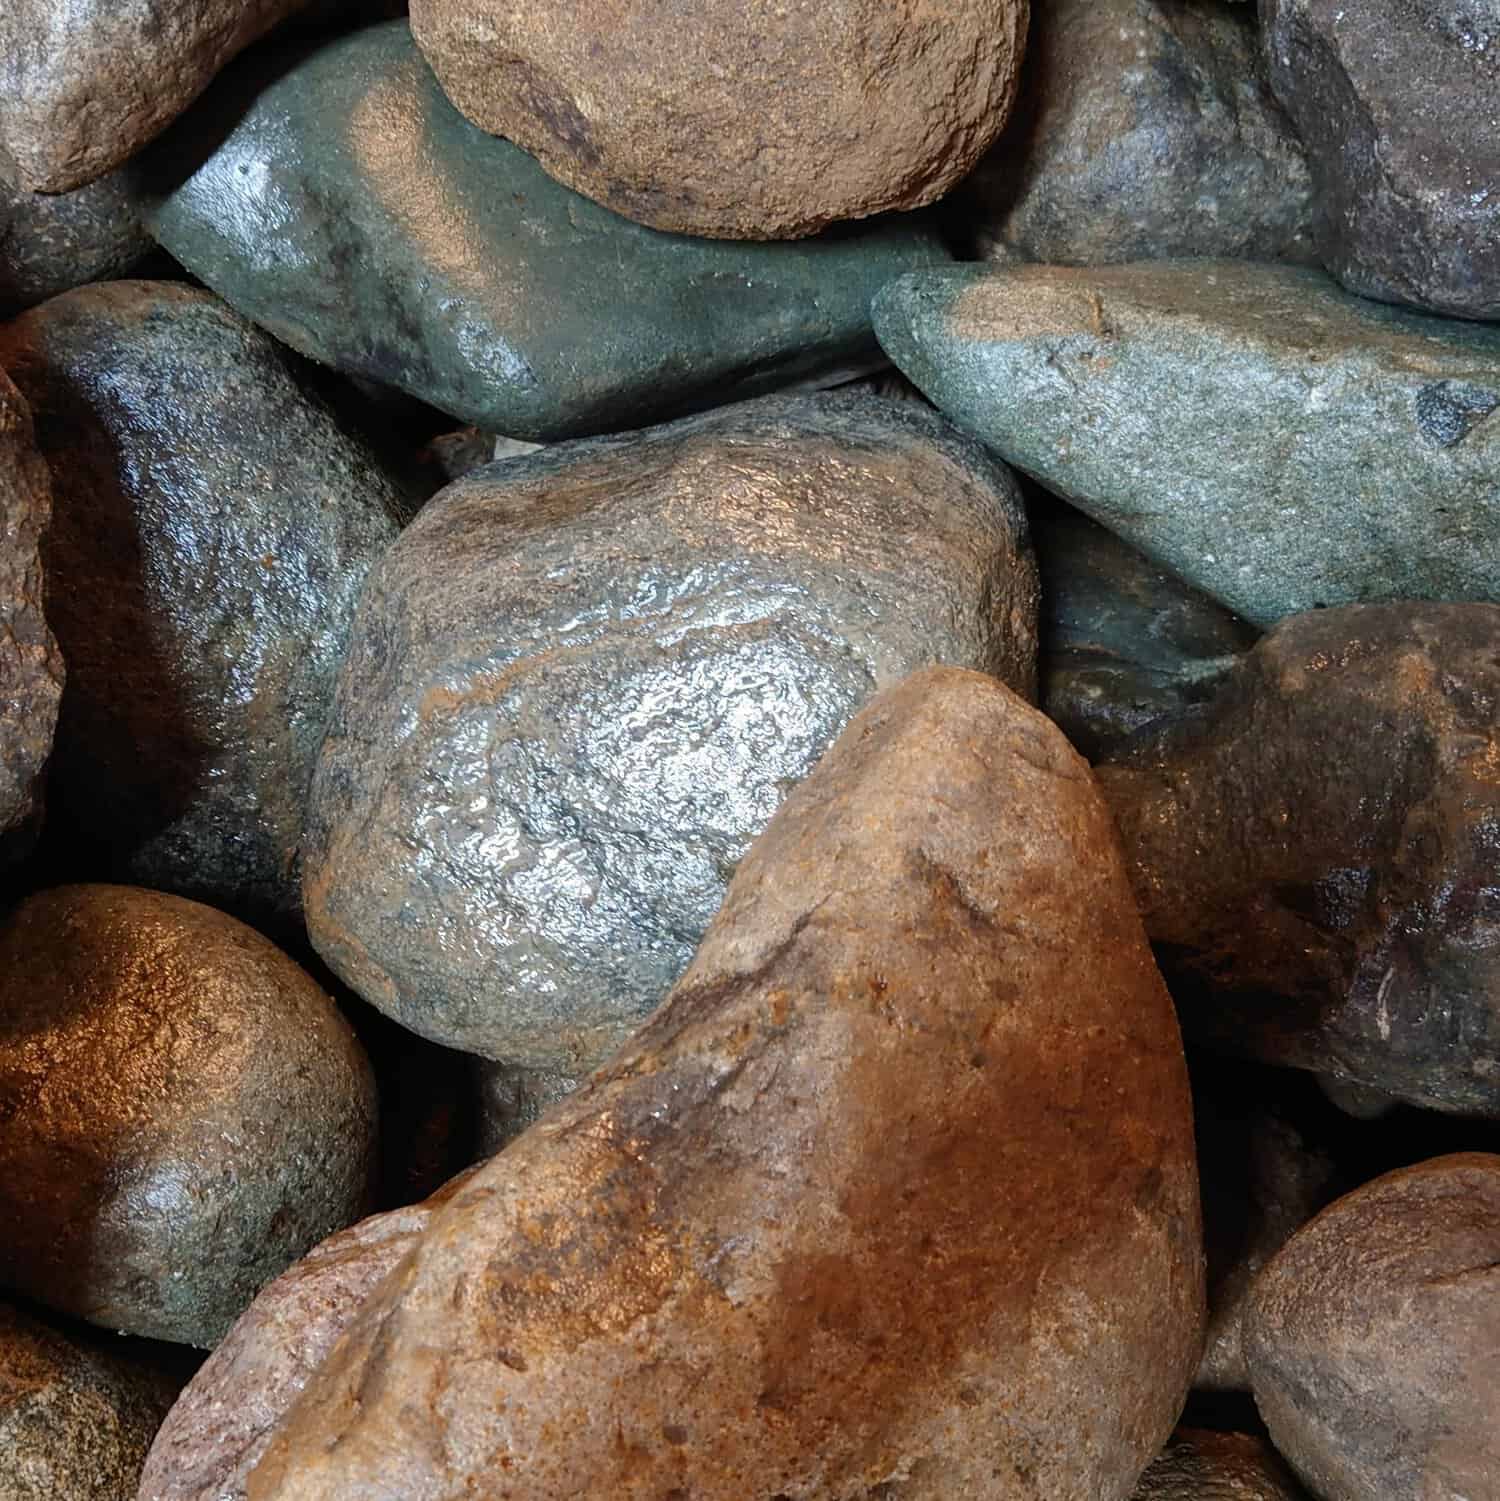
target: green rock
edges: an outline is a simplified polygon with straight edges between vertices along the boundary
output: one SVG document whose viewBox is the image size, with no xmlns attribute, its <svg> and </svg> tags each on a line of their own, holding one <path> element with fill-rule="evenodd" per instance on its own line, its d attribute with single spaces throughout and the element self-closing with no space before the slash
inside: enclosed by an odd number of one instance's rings
<svg viewBox="0 0 1500 1501">
<path fill-rule="evenodd" d="M 1397 599 L 1500 601 L 1500 330 L 1417 315 L 1347 295 L 1320 271 L 1225 261 L 1177 261 L 1106 267 L 947 268 L 907 275 L 882 292 L 876 303 L 876 331 L 893 360 L 940 408 L 1042 484 L 1257 625 L 1322 605 Z"/>
<path fill-rule="evenodd" d="M 151 223 L 161 244 L 232 305 L 301 352 L 347 372 L 387 382 L 488 431 L 541 441 L 615 430 L 800 384 L 827 384 L 883 364 L 871 330 L 870 301 L 882 284 L 905 272 L 949 259 L 928 220 L 907 215 L 793 244 L 732 243 L 659 233 L 632 223 L 553 182 L 528 153 L 469 124 L 448 102 L 401 21 L 377 26 L 303 54 L 261 50 L 225 75 L 149 161 L 158 196 Z"/>
</svg>

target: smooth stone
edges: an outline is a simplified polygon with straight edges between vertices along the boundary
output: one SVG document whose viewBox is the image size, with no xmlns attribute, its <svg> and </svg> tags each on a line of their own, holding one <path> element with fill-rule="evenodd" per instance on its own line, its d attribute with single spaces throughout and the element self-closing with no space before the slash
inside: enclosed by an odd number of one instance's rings
<svg viewBox="0 0 1500 1501">
<path fill-rule="evenodd" d="M 746 240 L 793 239 L 838 221 L 934 203 L 966 175 L 1004 125 L 1014 98 L 1026 36 L 1027 0 L 949 0 L 939 9 L 889 4 L 889 0 L 823 0 L 818 5 L 726 6 L 718 0 L 677 0 L 668 18 L 653 6 L 598 7 L 593 0 L 412 0 L 412 32 L 450 99 L 469 120 L 533 153 L 557 180 L 630 219 L 663 231 Z"/>
<path fill-rule="evenodd" d="M 156 247 L 145 225 L 140 191 L 133 168 L 127 167 L 75 191 L 53 195 L 14 189 L 0 182 L 0 320 L 75 287 L 129 275 Z"/>
<path fill-rule="evenodd" d="M 359 31 L 299 59 L 273 54 L 226 79 L 160 154 L 156 168 L 174 186 L 154 212 L 153 230 L 171 254 L 243 312 L 300 352 L 345 371 L 392 383 L 468 424 L 539 442 L 625 428 L 803 383 L 830 384 L 883 363 L 870 328 L 870 300 L 879 287 L 904 271 L 949 260 L 926 218 L 888 221 L 797 245 L 728 244 L 660 234 L 634 224 L 555 183 L 525 151 L 470 124 L 449 104 L 402 22 Z M 222 142 L 199 166 L 205 137 Z"/>
<path fill-rule="evenodd" d="M 956 218 L 985 251 L 995 248 L 1037 261 L 1080 265 L 1195 256 L 1312 259 L 1312 181 L 1300 141 L 1272 94 L 1261 57 L 1253 13 L 1213 0 L 1034 0 L 1021 97 L 1008 127 L 960 191 Z"/>
<path fill-rule="evenodd" d="M 1227 1050 L 1356 1082 L 1430 1109 L 1500 1116 L 1500 890 L 1494 878 L 1500 843 L 1500 607 L 1411 603 L 1313 612 L 1281 623 L 1241 660 L 1212 704 L 1136 738 L 1096 771 L 1118 821 L 1145 924 L 1173 986 L 1188 1032 Z"/>
<path fill-rule="evenodd" d="M 187 108 L 229 59 L 305 4 L 307 0 L 8 0 L 0 14 L 0 178 L 28 191 L 60 192 L 89 184 L 133 156 Z"/>
<path fill-rule="evenodd" d="M 305 798 L 357 592 L 368 567 L 398 532 L 404 502 L 369 448 L 312 395 L 273 342 L 208 293 L 172 283 L 118 282 L 65 293 L 0 329 L 0 359 L 32 405 L 40 449 L 53 463 L 56 506 L 42 549 L 50 580 L 48 612 L 69 666 L 51 775 L 52 818 L 66 874 L 105 875 L 190 895 L 256 918 L 294 918 L 299 908 L 298 855 Z"/>
<path fill-rule="evenodd" d="M 1347 295 L 1320 272 L 1301 267 L 1201 261 L 1090 268 L 949 269 L 904 277 L 877 297 L 876 327 L 889 354 L 944 412 L 1044 485 L 1257 626 L 1317 606 L 1395 598 L 1500 599 L 1500 554 L 1491 541 L 1500 525 L 1500 419 L 1487 420 L 1500 405 L 1500 329 L 1427 318 Z"/>
<path fill-rule="evenodd" d="M 1316 1495 L 1347 1501 L 1473 1501 L 1493 1495 L 1500 1462 L 1500 1156 L 1462 1152 L 1388 1174 L 1337 1201 L 1294 1237 L 1258 1279 L 1244 1329 L 1256 1403 L 1276 1445 Z"/>
<path fill-rule="evenodd" d="M 138 1482 L 149 1445 L 176 1394 L 176 1384 L 165 1373 L 140 1360 L 83 1341 L 48 1326 L 8 1304 L 0 1303 L 0 1494 L 8 1501 L 136 1501 Z"/>
<path fill-rule="evenodd" d="M 749 842 L 870 694 L 934 661 L 990 670 L 1029 693 L 1034 689 L 1036 576 L 1019 495 L 1008 472 L 932 412 L 908 403 L 830 396 L 773 397 L 628 435 L 574 442 L 478 471 L 435 497 L 371 574 L 361 601 L 308 807 L 303 895 L 311 940 L 336 973 L 367 1001 L 423 1037 L 498 1060 L 577 1077 L 617 1048 L 684 970 Z"/>
<path fill-rule="evenodd" d="M 475 1059 L 474 1070 L 480 1100 L 476 1160 L 488 1159 L 530 1127 L 550 1108 L 579 1086 L 579 1079 L 554 1072 L 529 1069 L 483 1059 Z"/>
<path fill-rule="evenodd" d="M 1149 956 L 1109 818 L 1085 766 L 1050 722 L 992 678 L 952 668 L 917 672 L 867 705 L 779 810 L 738 868 L 722 908 L 670 999 L 613 1060 L 473 1176 L 377 1289 L 295 1403 L 248 1480 L 247 1501 L 335 1501 L 509 1491 L 527 1499 L 692 1496 L 697 1501 L 898 1494 L 906 1501 L 1088 1496 L 1123 1501 L 1172 1429 L 1199 1353 L 1203 1316 L 1200 1230 L 1188 1080 L 1170 1000 Z"/>
<path fill-rule="evenodd" d="M 1400 1099 L 1377 1088 L 1329 1074 L 1319 1074 L 1318 1082 L 1326 1098 L 1342 1112 L 1356 1119 L 1369 1121 L 1384 1118 L 1400 1105 Z"/>
<path fill-rule="evenodd" d="M 1102 758 L 1146 725 L 1209 699 L 1237 660 L 1256 640 L 1256 630 L 1071 507 L 1033 504 L 1030 511 L 1042 590 L 1040 667 L 1040 705 L 1090 761 Z"/>
<path fill-rule="evenodd" d="M 1500 320 L 1500 13 L 1492 0 L 1261 0 L 1264 44 L 1273 86 L 1307 145 L 1316 186 L 1319 246 L 1327 267 L 1353 292 L 1457 317 Z"/>
<path fill-rule="evenodd" d="M 1248 1434 L 1181 1428 L 1161 1456 L 1148 1468 L 1131 1501 L 1307 1501 L 1307 1495 L 1270 1443 Z"/>
<path fill-rule="evenodd" d="M 375 1152 L 375 1092 L 366 1056 L 332 1003 L 307 974 L 257 933 L 223 914 L 181 898 L 134 888 L 96 885 L 53 888 L 26 899 L 0 925 L 0 1220 L 0 1284 L 109 1329 L 210 1348 L 264 1284 L 324 1237 L 358 1218 L 365 1205 Z"/>
<path fill-rule="evenodd" d="M 0 367 L 0 637 L 7 645 L 0 653 L 0 870 L 29 851 L 40 824 L 44 798 L 42 774 L 52 748 L 64 678 L 63 661 L 45 614 L 45 587 L 40 548 L 53 511 L 49 469 L 37 450 L 31 412 L 23 396 Z"/>
</svg>

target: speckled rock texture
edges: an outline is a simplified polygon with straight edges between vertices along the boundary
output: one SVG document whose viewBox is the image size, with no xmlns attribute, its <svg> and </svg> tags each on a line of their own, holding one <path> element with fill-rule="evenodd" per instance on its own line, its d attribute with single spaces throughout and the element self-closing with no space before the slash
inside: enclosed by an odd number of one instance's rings
<svg viewBox="0 0 1500 1501">
<path fill-rule="evenodd" d="M 7 318 L 54 295 L 91 282 L 110 280 L 129 274 L 156 248 L 143 219 L 143 205 L 134 167 L 125 167 L 83 188 L 63 194 L 36 193 L 10 187 L 0 180 L 0 318 Z"/>
<path fill-rule="evenodd" d="M 1459 317 L 1500 320 L 1500 14 L 1492 0 L 1259 0 L 1271 80 L 1308 147 L 1317 190 L 1319 244 L 1327 267 L 1353 292 Z"/>
<path fill-rule="evenodd" d="M 42 551 L 50 581 L 48 612 L 70 668 L 52 770 L 52 823 L 69 843 L 67 868 L 173 890 L 250 916 L 291 917 L 299 908 L 297 857 L 305 796 L 358 589 L 369 566 L 398 532 L 403 500 L 368 448 L 310 393 L 273 343 L 207 292 L 167 283 L 120 282 L 67 292 L 0 329 L 0 359 L 32 405 L 40 451 L 53 461 L 56 504 Z"/>
<path fill-rule="evenodd" d="M 1042 588 L 1039 704 L 1083 755 L 1093 761 L 1115 749 L 1143 726 L 1210 698 L 1240 655 L 1254 643 L 1257 633 L 1249 625 L 1069 506 L 1033 504 L 1030 510 Z"/>
<path fill-rule="evenodd" d="M 0 367 L 0 637 L 7 645 L 0 653 L 0 870 L 29 850 L 39 825 L 43 806 L 42 773 L 52 746 L 64 676 L 63 661 L 45 615 L 46 602 L 40 543 L 52 511 L 50 472 L 36 449 L 31 412 L 24 398 Z"/>
<path fill-rule="evenodd" d="M 414 1031 L 455 1048 L 571 1077 L 586 1072 L 619 1046 L 685 969 L 745 848 L 864 701 L 915 668 L 937 662 L 990 670 L 1030 694 L 1035 686 L 1036 576 L 1018 493 L 1008 472 L 931 412 L 909 403 L 830 396 L 774 397 L 637 433 L 569 444 L 479 471 L 435 497 L 372 573 L 361 601 L 308 807 L 303 888 L 309 933 L 322 956 L 361 996 Z"/>
<path fill-rule="evenodd" d="M 1147 1470 L 1131 1501 L 1311 1501 L 1270 1443 L 1250 1435 L 1209 1430 L 1179 1429 L 1165 1451 Z"/>
<path fill-rule="evenodd" d="M 1500 599 L 1500 559 L 1489 542 L 1500 522 L 1500 416 L 1500 329 L 1419 316 L 1349 295 L 1314 269 L 1229 261 L 1191 261 L 1090 268 L 950 269 L 903 277 L 876 299 L 877 328 L 888 353 L 943 411 L 1053 491 L 1258 626 L 1319 605 L 1406 598 Z"/>
<path fill-rule="evenodd" d="M 252 929 L 197 903 L 132 887 L 65 885 L 28 897 L 0 925 L 0 1223 L 0 1284 L 109 1329 L 211 1348 L 263 1284 L 316 1243 L 362 1214 L 373 1164 L 376 1100 L 367 1059 L 333 1004 L 306 973 Z"/>
<path fill-rule="evenodd" d="M 557 180 L 632 220 L 667 232 L 755 240 L 798 237 L 840 220 L 931 204 L 966 175 L 1005 123 L 1014 96 L 1026 34 L 1028 0 L 947 0 L 942 6 L 851 0 L 768 4 L 763 0 L 676 0 L 669 12 L 640 0 L 412 0 L 411 30 L 450 98 L 468 119 L 532 152 Z"/>
<path fill-rule="evenodd" d="M 515 438 L 543 441 L 621 429 L 803 383 L 829 384 L 882 363 L 870 325 L 869 300 L 890 277 L 950 258 L 926 218 L 892 220 L 799 245 L 738 245 L 661 235 L 631 223 L 560 186 L 519 146 L 485 134 L 457 114 L 400 22 L 364 30 L 303 56 L 247 59 L 160 150 L 154 167 L 166 187 L 192 169 L 154 213 L 153 230 L 175 257 L 242 311 L 304 354 L 344 370 L 391 383 L 467 423 Z M 203 161 L 204 140 L 222 143 Z"/>
<path fill-rule="evenodd" d="M 1256 1402 L 1277 1447 L 1317 1495 L 1347 1501 L 1471 1501 L 1494 1495 L 1500 1470 L 1500 1189 L 1500 1156 L 1464 1152 L 1388 1174 L 1334 1203 L 1290 1241 L 1257 1281 L 1244 1332 Z"/>
<path fill-rule="evenodd" d="M 1211 705 L 1135 740 L 1096 772 L 1118 819 L 1145 925 L 1171 981 L 1188 1030 L 1227 1049 L 1368 1084 L 1412 1103 L 1450 1112 L 1500 1116 L 1500 890 L 1495 883 L 1500 813 L 1500 607 L 1406 604 L 1315 612 L 1283 622 L 1243 659 Z"/>
<path fill-rule="evenodd" d="M 8 0 L 0 15 L 0 177 L 27 190 L 57 192 L 88 184 L 127 160 L 169 125 L 197 96 L 229 59 L 300 7 L 307 0 Z"/>
<path fill-rule="evenodd" d="M 959 193 L 966 223 L 980 247 L 1056 264 L 1094 264 L 1189 256 L 1242 257 L 1257 260 L 1311 257 L 1312 190 L 1300 140 L 1269 90 L 1251 9 L 1211 0 L 1034 0 L 1022 91 L 1011 123 Z"/>
<path fill-rule="evenodd" d="M 162 1372 L 145 1363 L 57 1331 L 11 1306 L 0 1302 L 0 1494 L 8 1501 L 135 1501 L 142 1467 L 151 1440 L 175 1396 L 175 1384 Z"/>
<path fill-rule="evenodd" d="M 1197 1360 L 1203 1325 L 1200 1233 L 1187 1076 L 1170 1002 L 1148 954 L 1105 804 L 1056 727 L 990 677 L 951 668 L 915 673 L 860 713 L 742 861 L 721 910 L 673 995 L 618 1056 L 479 1172 L 437 1214 L 304 1390 L 249 1479 L 248 1501 L 370 1501 L 509 1492 L 516 1497 L 766 1501 L 778 1497 L 1016 1500 L 1044 1495 L 1123 1501 L 1170 1431 Z"/>
</svg>

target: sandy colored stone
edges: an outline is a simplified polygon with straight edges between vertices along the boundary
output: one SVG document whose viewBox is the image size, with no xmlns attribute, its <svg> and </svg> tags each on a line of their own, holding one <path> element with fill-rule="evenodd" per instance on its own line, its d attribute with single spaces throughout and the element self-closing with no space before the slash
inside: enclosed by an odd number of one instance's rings
<svg viewBox="0 0 1500 1501">
<path fill-rule="evenodd" d="M 1497 1494 L 1500 1468 L 1500 1156 L 1463 1152 L 1390 1173 L 1339 1199 L 1296 1235 L 1258 1278 L 1245 1322 L 1245 1345 L 1256 1401 L 1277 1447 L 1316 1495 L 1346 1501 L 1479 1501 Z"/>
<path fill-rule="evenodd" d="M 1308 1501 L 1306 1493 L 1272 1446 L 1263 1439 L 1245 1434 L 1181 1428 L 1161 1456 L 1150 1465 L 1131 1501 Z"/>
<path fill-rule="evenodd" d="M 932 203 L 965 176 L 1004 124 L 1014 95 L 1027 28 L 1027 0 L 966 0 L 894 5 L 887 0 L 795 0 L 677 0 L 668 10 L 639 0 L 412 0 L 412 32 L 453 103 L 473 122 L 532 151 L 556 179 L 624 216 L 658 229 L 725 238 L 768 239 L 805 236 L 833 222 Z"/>
<path fill-rule="evenodd" d="M 0 925 L 0 1224 L 0 1284 L 107 1328 L 211 1348 L 265 1282 L 364 1210 L 373 1163 L 376 1099 L 368 1062 L 351 1029 L 313 979 L 259 934 L 221 913 L 184 899 L 134 888 L 98 885 L 56 887 L 25 899 Z"/>
<path fill-rule="evenodd" d="M 1171 1006 L 1142 936 L 1105 804 L 1056 727 L 990 677 L 952 668 L 913 674 L 859 714 L 746 856 L 686 976 L 626 1049 L 467 1182 L 383 1283 L 293 1407 L 247 1485 L 250 1501 L 611 1498 L 734 1501 L 1076 1497 L 1123 1501 L 1170 1432 L 1198 1357 L 1202 1331 L 1201 1249 L 1188 1082 Z"/>
</svg>

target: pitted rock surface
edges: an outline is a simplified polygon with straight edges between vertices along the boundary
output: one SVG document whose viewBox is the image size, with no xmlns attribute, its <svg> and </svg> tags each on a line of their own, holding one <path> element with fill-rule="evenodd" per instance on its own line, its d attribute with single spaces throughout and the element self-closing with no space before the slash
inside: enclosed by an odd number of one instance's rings
<svg viewBox="0 0 1500 1501">
<path fill-rule="evenodd" d="M 1018 494 L 1007 471 L 923 407 L 865 397 L 771 398 L 634 434 L 567 444 L 475 472 L 434 499 L 372 573 L 359 609 L 309 807 L 304 894 L 310 934 L 320 953 L 355 991 L 417 1033 L 489 1057 L 574 1077 L 616 1048 L 683 971 L 749 842 L 868 696 L 934 661 L 988 669 L 1030 694 L 1035 684 L 1036 577 Z"/>
</svg>

